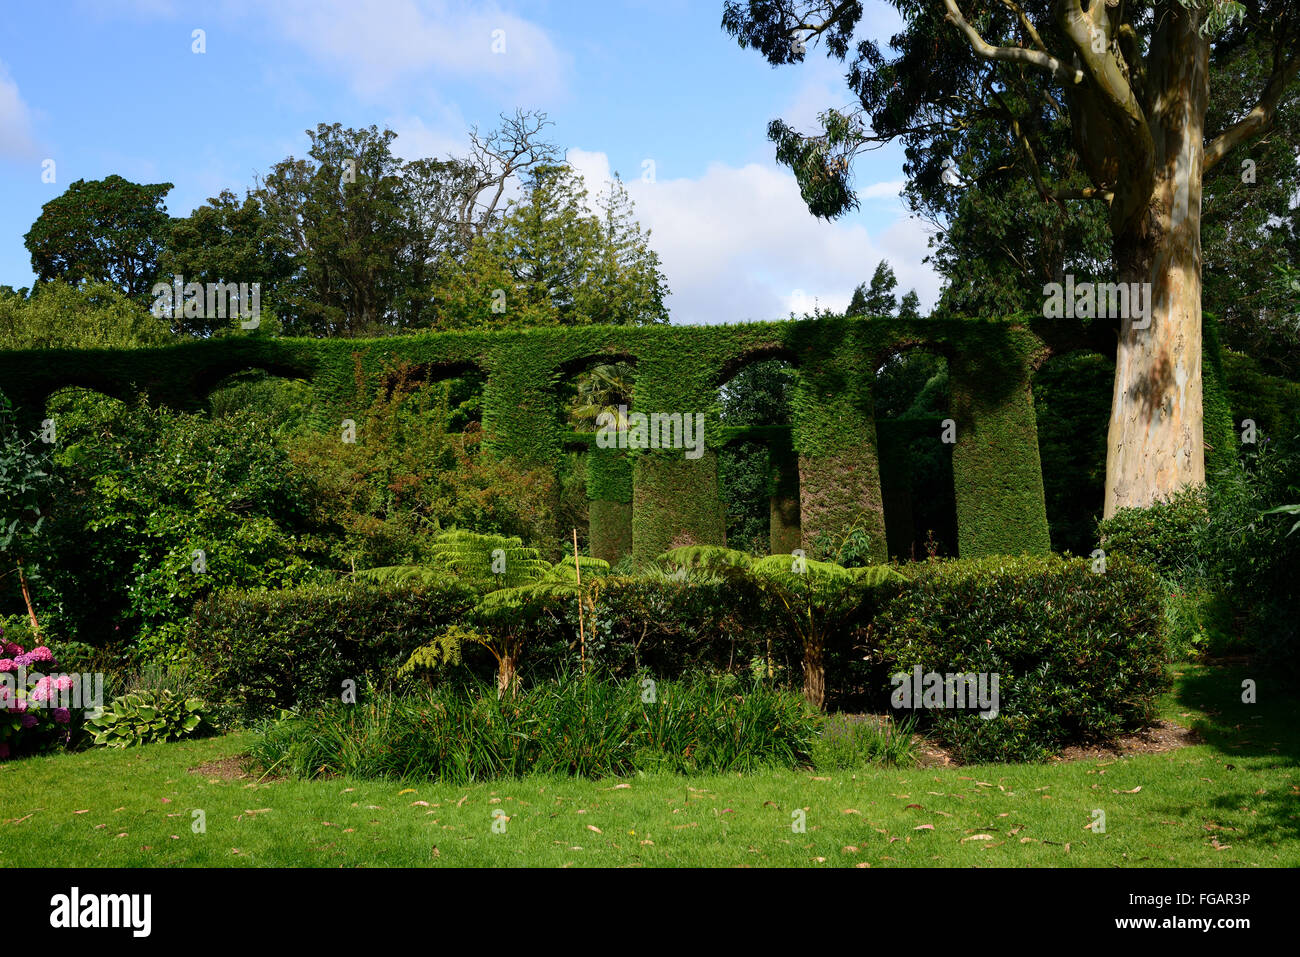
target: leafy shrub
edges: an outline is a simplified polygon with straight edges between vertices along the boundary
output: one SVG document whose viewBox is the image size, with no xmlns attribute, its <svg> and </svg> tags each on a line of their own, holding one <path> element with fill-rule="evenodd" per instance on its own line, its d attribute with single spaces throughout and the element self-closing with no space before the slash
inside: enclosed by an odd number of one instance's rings
<svg viewBox="0 0 1300 957">
<path fill-rule="evenodd" d="M 999 713 L 991 720 L 968 708 L 916 712 L 961 762 L 1040 760 L 1068 743 L 1106 739 L 1150 721 L 1156 695 L 1168 686 L 1160 626 L 1160 592 L 1153 573 L 1121 558 L 1110 561 L 1104 574 L 1094 573 L 1088 559 L 1039 558 L 993 558 L 922 565 L 914 581 L 897 589 L 867 630 L 868 646 L 882 691 L 892 674 L 911 674 L 917 665 L 925 672 L 999 675 Z"/>
<path fill-rule="evenodd" d="M 141 406 L 88 402 L 71 404 L 59 416 L 59 441 L 54 454 L 56 480 L 61 484 L 47 524 L 49 557 L 41 581 L 36 584 L 38 609 L 62 608 L 64 624 L 51 638 L 73 638 L 99 647 L 125 637 L 135 640 L 133 665 L 176 660 L 186 622 L 195 602 L 222 588 L 297 584 L 319 576 L 318 555 L 307 537 L 306 510 L 299 485 L 263 418 L 248 413 L 216 419 Z"/>
<path fill-rule="evenodd" d="M 1206 565 L 1205 536 L 1211 524 L 1208 489 L 1202 486 L 1188 489 L 1168 499 L 1143 509 L 1123 509 L 1098 526 L 1106 556 L 1122 555 L 1148 567 L 1165 578 L 1184 581 L 1190 575 L 1201 576 Z"/>
<path fill-rule="evenodd" d="M 188 649 L 212 691 L 213 701 L 237 705 L 243 718 L 252 719 L 304 704 L 339 698 L 348 679 L 362 686 L 367 676 L 375 680 L 394 674 L 416 649 L 437 637 L 447 626 L 459 621 L 472 605 L 472 596 L 456 582 L 410 587 L 347 581 L 329 585 L 314 585 L 278 590 L 260 589 L 220 592 L 197 605 L 186 639 Z"/>
<path fill-rule="evenodd" d="M 763 767 L 793 767 L 806 763 L 822 720 L 794 693 L 758 685 L 743 687 L 698 677 L 686 682 L 613 681 L 605 678 L 567 676 L 523 689 L 513 698 L 499 699 L 493 686 L 483 683 L 470 689 L 454 688 L 412 699 L 382 695 L 357 706 L 338 705 L 282 720 L 269 728 L 251 752 L 265 767 L 311 777 L 342 774 L 365 778 L 428 779 L 458 783 L 543 773 L 597 777 L 647 771 L 690 773 L 749 771 Z"/>
<path fill-rule="evenodd" d="M 100 715 L 88 721 L 95 745 L 113 748 L 123 748 L 151 743 L 176 740 L 195 734 L 204 723 L 203 702 L 194 698 L 186 699 L 164 690 L 151 693 L 137 692 L 113 699 Z"/>
<path fill-rule="evenodd" d="M 1238 467 L 1223 470 L 1208 488 L 1190 489 L 1150 508 L 1122 510 L 1099 526 L 1108 555 L 1125 555 L 1156 570 L 1164 583 L 1167 631 L 1172 652 L 1225 650 L 1224 643 L 1240 640 L 1254 650 L 1261 663 L 1283 680 L 1300 680 L 1300 641 L 1295 626 L 1300 617 L 1300 591 L 1295 588 L 1295 569 L 1300 566 L 1300 534 L 1290 534 L 1294 523 L 1283 509 L 1300 496 L 1300 450 L 1294 440 L 1278 441 L 1263 435 L 1255 447 L 1248 446 Z"/>
</svg>

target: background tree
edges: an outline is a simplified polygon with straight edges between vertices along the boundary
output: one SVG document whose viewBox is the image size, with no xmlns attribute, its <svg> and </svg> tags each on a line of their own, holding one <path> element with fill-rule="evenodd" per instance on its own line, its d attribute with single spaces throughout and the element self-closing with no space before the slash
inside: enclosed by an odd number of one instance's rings
<svg viewBox="0 0 1300 957">
<path fill-rule="evenodd" d="M 86 283 L 75 287 L 59 282 L 41 283 L 29 297 L 0 293 L 0 349 L 68 348 L 126 348 L 164 345 L 175 340 L 164 323 L 152 316 L 145 304 L 129 298 L 115 286 L 107 283 Z"/>
<path fill-rule="evenodd" d="M 537 325 L 644 324 L 666 321 L 666 285 L 657 254 L 648 245 L 648 236 L 632 218 L 633 205 L 617 179 L 602 199 L 599 215 L 591 210 L 580 175 L 568 165 L 543 165 L 530 171 L 522 196 L 510 203 L 499 224 L 472 241 L 463 259 L 446 263 L 436 290 L 436 329 L 520 327 Z"/>
<path fill-rule="evenodd" d="M 891 59 L 871 40 L 858 41 L 848 79 L 859 108 L 822 113 L 822 133 L 805 137 L 779 120 L 768 128 L 779 159 L 792 167 L 813 214 L 839 216 L 857 203 L 847 176 L 856 152 L 898 138 L 908 152 L 909 174 L 940 178 L 961 130 L 983 118 L 996 119 L 1018 142 L 1015 166 L 1044 201 L 1083 198 L 1105 204 L 1114 272 L 1120 281 L 1151 284 L 1150 319 L 1131 315 L 1121 322 L 1108 449 L 1105 513 L 1148 504 L 1205 479 L 1200 371 L 1201 333 L 1200 215 L 1203 173 L 1274 124 L 1278 104 L 1300 70 L 1300 10 L 1294 0 L 1243 4 L 1221 0 L 1163 0 L 1147 6 L 979 0 L 964 3 L 969 18 L 955 0 L 923 4 L 894 0 L 905 27 L 890 40 Z M 745 46 L 755 46 L 774 64 L 801 61 L 810 42 L 824 42 L 829 55 L 845 59 L 862 13 L 861 4 L 798 0 L 726 2 L 722 26 Z M 1253 35 L 1267 45 L 1269 66 L 1262 85 L 1212 129 L 1206 126 L 1211 62 L 1227 56 Z M 1068 148 L 1037 121 L 1046 114 L 1069 125 Z M 1069 181 L 1075 169 L 1086 175 L 1088 185 L 1079 189 Z"/>
<path fill-rule="evenodd" d="M 895 293 L 898 283 L 892 268 L 885 259 L 878 263 L 864 297 L 864 304 L 867 315 L 892 316 L 898 305 Z"/>
<path fill-rule="evenodd" d="M 168 239 L 170 222 L 164 201 L 173 184 L 138 185 L 115 174 L 98 181 L 76 180 L 63 194 L 48 202 L 24 239 L 38 281 L 60 280 L 74 285 L 86 282 L 106 282 L 115 285 L 131 298 L 146 298 L 158 272 L 158 259 Z"/>
<path fill-rule="evenodd" d="M 912 320 L 921 318 L 920 305 L 919 296 L 914 288 L 906 293 L 900 302 L 898 314 L 898 318 L 905 320 Z"/>
<path fill-rule="evenodd" d="M 294 262 L 287 236 L 277 229 L 257 196 L 248 191 L 242 201 L 232 191 L 225 190 L 194 210 L 190 216 L 173 220 L 168 241 L 160 261 L 160 281 L 169 281 L 174 274 L 182 276 L 185 282 L 214 283 L 260 283 L 260 308 L 274 312 L 294 271 Z M 215 316 L 186 317 L 177 309 L 171 323 L 175 331 L 205 337 L 236 325 L 240 319 L 228 315 L 224 320 Z"/>
<path fill-rule="evenodd" d="M 279 238 L 292 252 L 296 268 L 295 289 L 288 297 L 296 325 L 304 325 L 316 334 L 354 336 L 375 334 L 394 324 L 393 303 L 402 285 L 397 270 L 405 242 L 403 227 L 401 165 L 390 149 L 395 133 L 373 127 L 361 130 L 345 129 L 338 124 L 320 124 L 315 131 L 307 131 L 312 143 L 308 162 L 289 158 L 275 165 L 258 190 L 279 229 Z"/>
</svg>

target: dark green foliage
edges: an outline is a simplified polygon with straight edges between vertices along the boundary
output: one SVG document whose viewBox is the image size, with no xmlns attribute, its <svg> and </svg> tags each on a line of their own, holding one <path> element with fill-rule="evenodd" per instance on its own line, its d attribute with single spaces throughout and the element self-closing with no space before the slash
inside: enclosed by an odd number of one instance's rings
<svg viewBox="0 0 1300 957">
<path fill-rule="evenodd" d="M 315 550 L 305 535 L 306 506 L 285 454 L 273 443 L 269 424 L 254 413 L 244 413 L 218 419 L 106 402 L 98 397 L 73 394 L 51 405 L 60 440 L 54 445 L 53 470 L 60 492 L 52 501 L 47 526 L 49 559 L 35 588 L 40 607 L 51 614 L 52 638 L 73 638 L 99 646 L 138 634 L 134 651 L 142 660 L 174 658 L 180 630 L 194 602 L 218 589 L 296 583 L 317 576 Z"/>
<path fill-rule="evenodd" d="M 143 300 L 157 277 L 159 257 L 171 230 L 164 200 L 173 184 L 138 185 L 113 174 L 101 181 L 76 180 L 64 193 L 42 206 L 42 213 L 24 238 L 38 281 L 61 281 L 73 284 L 103 282 L 112 284 L 128 296 Z"/>
<path fill-rule="evenodd" d="M 1300 383 L 1266 374 L 1261 363 L 1250 357 L 1225 351 L 1222 356 L 1225 380 L 1234 421 L 1235 440 L 1239 445 L 1245 419 L 1250 419 L 1263 436 L 1286 440 L 1300 433 Z"/>
<path fill-rule="evenodd" d="M 1087 556 L 1097 545 L 1095 527 L 1102 510 L 1105 475 L 1107 431 L 1109 424 L 1114 361 L 1094 353 L 1074 353 L 1047 360 L 1038 370 L 1032 382 L 1049 525 L 1053 550 Z"/>
<path fill-rule="evenodd" d="M 1155 569 L 1165 583 L 1167 615 L 1176 649 L 1222 651 L 1224 643 L 1239 636 L 1278 680 L 1300 680 L 1300 589 L 1296 588 L 1296 569 L 1300 567 L 1300 533 L 1292 534 L 1293 519 L 1277 509 L 1300 501 L 1300 454 L 1295 441 L 1261 439 L 1242 456 L 1241 467 L 1223 472 L 1209 488 L 1187 490 L 1169 501 L 1141 510 L 1123 510 L 1100 525 L 1108 555 L 1124 554 Z"/>
<path fill-rule="evenodd" d="M 437 638 L 447 626 L 460 622 L 473 603 L 470 592 L 454 582 L 416 588 L 366 583 L 343 582 L 331 585 L 305 586 L 280 590 L 259 589 L 218 593 L 197 605 L 185 640 L 193 660 L 209 681 L 214 702 L 236 705 L 245 719 L 260 718 L 297 705 L 314 706 L 328 700 L 340 700 L 349 679 L 360 692 L 370 682 L 381 683 L 394 676 L 417 648 Z"/>
<path fill-rule="evenodd" d="M 960 761 L 971 762 L 1043 759 L 1069 743 L 1104 740 L 1152 719 L 1155 696 L 1168 686 L 1160 629 L 1160 595 L 1155 575 L 1134 563 L 1113 559 L 1099 575 L 1085 559 L 1036 558 L 995 558 L 922 566 L 913 582 L 885 601 L 870 630 L 867 650 L 876 664 L 883 703 L 892 674 L 910 674 L 918 664 L 924 672 L 999 674 L 999 714 L 990 720 L 971 709 L 917 711 Z"/>
<path fill-rule="evenodd" d="M 277 228 L 257 195 L 249 191 L 242 200 L 229 190 L 225 190 L 193 210 L 189 217 L 174 219 L 159 268 L 163 281 L 171 282 L 174 275 L 182 275 L 184 283 L 259 283 L 259 308 L 272 314 L 288 294 L 288 283 L 295 270 L 288 236 Z M 237 317 L 221 318 L 209 315 L 186 317 L 180 308 L 167 316 L 177 331 L 203 337 L 233 331 L 240 321 Z"/>
<path fill-rule="evenodd" d="M 511 699 L 499 699 L 494 688 L 451 689 L 422 698 L 379 697 L 355 706 L 335 705 L 274 724 L 253 748 L 253 756 L 266 768 L 311 777 L 336 774 L 407 781 L 432 780 L 458 784 L 536 774 L 557 774 L 598 777 L 648 771 L 687 773 L 751 772 L 766 767 L 796 767 L 808 762 L 821 723 L 797 695 L 762 685 L 698 677 L 681 682 L 566 676 L 525 689 Z"/>
</svg>

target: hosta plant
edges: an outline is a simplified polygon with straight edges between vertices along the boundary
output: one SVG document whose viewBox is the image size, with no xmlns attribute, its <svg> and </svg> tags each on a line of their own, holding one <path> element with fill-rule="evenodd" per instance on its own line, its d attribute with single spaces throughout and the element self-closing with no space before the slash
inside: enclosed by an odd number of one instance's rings
<svg viewBox="0 0 1300 957">
<path fill-rule="evenodd" d="M 204 723 L 203 702 L 197 699 L 186 699 L 165 690 L 135 692 L 114 699 L 99 717 L 91 719 L 88 723 L 96 745 L 120 748 L 179 739 L 194 734 Z"/>
</svg>

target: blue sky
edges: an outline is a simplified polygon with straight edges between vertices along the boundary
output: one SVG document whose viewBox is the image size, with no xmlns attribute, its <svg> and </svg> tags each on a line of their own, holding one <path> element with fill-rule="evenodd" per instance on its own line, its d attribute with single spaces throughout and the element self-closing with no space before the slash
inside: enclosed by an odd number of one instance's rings
<svg viewBox="0 0 1300 957">
<path fill-rule="evenodd" d="M 902 152 L 892 145 L 859 158 L 854 177 L 863 197 L 862 210 L 833 224 L 817 221 L 804 209 L 790 173 L 776 165 L 764 129 L 777 116 L 809 129 L 819 109 L 849 105 L 843 67 L 813 49 L 805 64 L 773 69 L 755 52 L 740 49 L 719 27 L 722 0 L 480 3 L 392 0 L 54 0 L 38 4 L 6 3 L 0 22 L 0 284 L 29 285 L 33 277 L 22 239 L 44 204 L 74 181 L 117 173 L 135 181 L 174 183 L 166 204 L 173 215 L 183 215 L 225 187 L 240 192 L 280 158 L 306 155 L 306 130 L 320 122 L 387 126 L 399 134 L 395 150 L 406 158 L 463 154 L 470 125 L 492 128 L 499 113 L 517 108 L 544 110 L 555 124 L 549 132 L 594 189 L 615 169 L 625 181 L 667 273 L 673 322 L 712 322 L 775 318 L 819 304 L 839 309 L 880 258 L 891 260 L 903 290 L 915 286 L 927 307 L 937 296 L 938 279 L 924 263 L 926 232 L 899 200 Z M 864 33 L 884 37 L 896 23 L 889 7 L 868 1 Z M 56 183 L 42 183 L 42 162 L 53 159 Z M 194 30 L 202 30 L 206 53 L 194 53 Z M 494 31 L 503 31 L 504 52 L 493 53 Z"/>
</svg>

